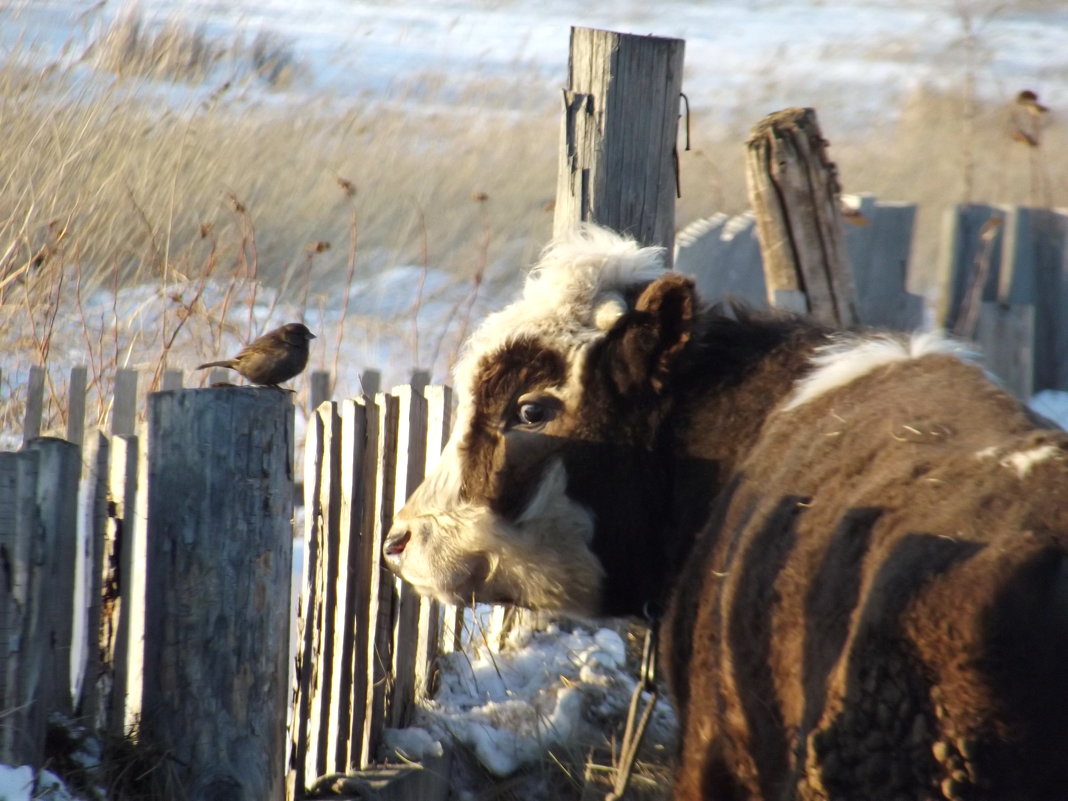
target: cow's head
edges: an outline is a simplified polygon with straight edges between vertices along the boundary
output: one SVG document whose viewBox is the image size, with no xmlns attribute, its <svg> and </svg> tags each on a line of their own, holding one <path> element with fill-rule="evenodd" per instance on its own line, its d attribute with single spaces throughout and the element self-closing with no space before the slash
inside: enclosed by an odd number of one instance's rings
<svg viewBox="0 0 1068 801">
<path fill-rule="evenodd" d="M 400 511 L 383 548 L 387 565 L 423 593 L 451 603 L 498 602 L 591 615 L 634 612 L 664 559 L 664 543 L 657 540 L 657 526 L 666 526 L 665 489 L 668 479 L 658 443 L 658 425 L 670 402 L 670 372 L 689 339 L 695 299 L 691 280 L 664 270 L 662 249 L 646 248 L 602 229 L 584 227 L 548 248 L 528 278 L 521 298 L 486 319 L 467 341 L 454 375 L 459 404 L 454 432 L 437 466 Z"/>
</svg>

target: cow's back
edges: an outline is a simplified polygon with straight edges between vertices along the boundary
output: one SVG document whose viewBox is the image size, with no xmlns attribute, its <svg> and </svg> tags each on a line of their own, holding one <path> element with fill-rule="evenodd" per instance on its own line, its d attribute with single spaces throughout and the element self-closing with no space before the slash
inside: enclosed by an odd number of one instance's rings
<svg viewBox="0 0 1068 801">
<path fill-rule="evenodd" d="M 685 721 L 678 791 L 681 798 L 1068 798 L 1068 770 L 1059 754 L 1068 753 L 1068 682 L 1059 678 L 1068 662 L 1068 550 L 1068 434 L 1037 430 L 1029 414 L 988 382 L 978 369 L 949 356 L 933 355 L 885 366 L 769 417 L 755 446 L 726 484 L 678 590 L 667 627 L 670 669 Z"/>
</svg>

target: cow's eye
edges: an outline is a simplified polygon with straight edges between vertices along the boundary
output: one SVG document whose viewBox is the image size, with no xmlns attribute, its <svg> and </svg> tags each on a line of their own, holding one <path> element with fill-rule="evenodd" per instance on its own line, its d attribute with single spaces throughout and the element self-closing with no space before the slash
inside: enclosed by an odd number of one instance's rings
<svg viewBox="0 0 1068 801">
<path fill-rule="evenodd" d="M 559 401 L 551 397 L 537 397 L 539 398 L 521 399 L 516 406 L 515 419 L 516 425 L 535 427 L 539 426 L 551 420 L 556 416 L 559 406 Z"/>
<path fill-rule="evenodd" d="M 528 425 L 535 425 L 545 422 L 548 417 L 548 409 L 542 404 L 535 402 L 527 402 L 520 405 L 518 411 L 518 418 L 521 423 Z"/>
</svg>

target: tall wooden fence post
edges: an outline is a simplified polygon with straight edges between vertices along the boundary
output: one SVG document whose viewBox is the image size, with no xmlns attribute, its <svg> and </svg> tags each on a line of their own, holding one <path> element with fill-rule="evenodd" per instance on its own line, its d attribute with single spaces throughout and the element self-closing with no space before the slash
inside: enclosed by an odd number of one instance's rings
<svg viewBox="0 0 1068 801">
<path fill-rule="evenodd" d="M 809 312 L 816 319 L 836 325 L 851 325 L 857 321 L 855 290 L 848 258 L 844 247 L 836 169 L 827 157 L 823 138 L 813 108 L 791 108 L 769 115 L 755 126 L 747 143 L 747 172 L 750 198 L 756 217 L 767 282 L 768 300 L 771 305 Z"/>
<path fill-rule="evenodd" d="M 289 457 L 293 428 L 292 396 L 272 389 L 220 388 L 161 392 L 149 397 L 147 436 L 147 546 L 144 678 L 141 720 L 141 736 L 170 753 L 183 774 L 180 779 L 188 797 L 210 801 L 281 801 L 284 797 L 284 761 L 292 533 L 293 477 Z"/>
<path fill-rule="evenodd" d="M 580 222 L 594 222 L 631 235 L 644 244 L 664 246 L 670 260 L 674 241 L 674 204 L 678 186 L 676 140 L 685 44 L 683 40 L 625 34 L 582 28 L 572 28 L 569 61 L 569 82 L 565 94 L 553 235 L 559 235 Z"/>
</svg>

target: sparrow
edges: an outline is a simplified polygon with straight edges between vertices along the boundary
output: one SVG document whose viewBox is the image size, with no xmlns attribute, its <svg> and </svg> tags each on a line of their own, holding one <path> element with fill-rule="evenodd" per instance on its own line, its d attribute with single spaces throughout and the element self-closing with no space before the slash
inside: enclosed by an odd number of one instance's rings
<svg viewBox="0 0 1068 801">
<path fill-rule="evenodd" d="M 1016 103 L 1029 113 L 1036 116 L 1048 113 L 1049 108 L 1039 102 L 1038 96 L 1033 90 L 1024 90 L 1019 92 L 1016 98 Z"/>
<path fill-rule="evenodd" d="M 234 358 L 201 364 L 195 369 L 203 369 L 211 367 L 226 367 L 234 370 L 254 384 L 266 386 L 275 386 L 296 376 L 306 368 L 309 354 L 309 340 L 316 338 L 302 323 L 289 323 L 264 334 L 240 350 Z"/>
</svg>

